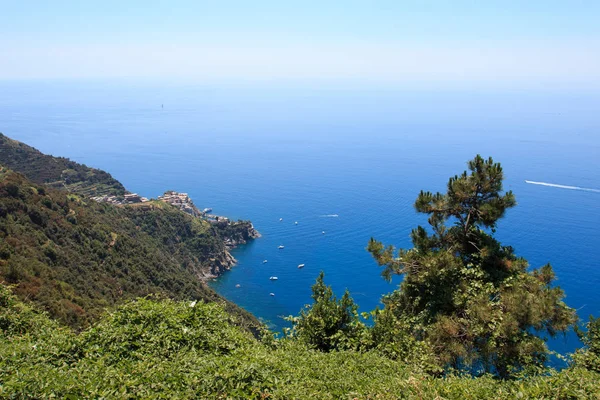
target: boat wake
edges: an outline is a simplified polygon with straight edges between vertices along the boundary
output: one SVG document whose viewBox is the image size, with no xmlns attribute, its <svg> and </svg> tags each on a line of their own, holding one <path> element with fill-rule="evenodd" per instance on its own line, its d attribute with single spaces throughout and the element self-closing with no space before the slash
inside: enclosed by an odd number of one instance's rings
<svg viewBox="0 0 600 400">
<path fill-rule="evenodd" d="M 559 188 L 564 189 L 575 190 L 591 192 L 600 193 L 600 189 L 586 188 L 574 186 L 556 184 L 543 182 L 540 182 L 525 180 L 526 183 L 531 184 L 545 186 Z"/>
<path fill-rule="evenodd" d="M 322 215 L 319 217 L 330 218 L 336 218 L 340 216 L 337 214 L 325 214 L 327 215 Z"/>
</svg>

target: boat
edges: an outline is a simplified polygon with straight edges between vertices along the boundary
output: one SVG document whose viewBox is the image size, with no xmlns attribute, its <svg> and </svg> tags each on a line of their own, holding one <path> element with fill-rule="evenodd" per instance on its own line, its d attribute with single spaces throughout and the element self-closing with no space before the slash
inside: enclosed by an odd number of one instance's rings
<svg viewBox="0 0 600 400">
<path fill-rule="evenodd" d="M 323 236 L 325 233 L 325 231 L 322 231 Z"/>
<path fill-rule="evenodd" d="M 212 211 L 212 208 L 208 207 L 209 208 L 204 208 L 203 211 L 203 213 L 208 213 Z"/>
<path fill-rule="evenodd" d="M 275 296 L 275 294 L 274 293 L 270 293 L 270 296 Z"/>
<path fill-rule="evenodd" d="M 295 225 L 298 225 L 298 222 L 296 220 Z"/>
<path fill-rule="evenodd" d="M 280 218 L 279 221 L 283 221 L 283 218 Z"/>
<path fill-rule="evenodd" d="M 264 259 L 266 260 L 263 260 L 262 264 L 263 262 L 263 264 L 268 262 L 268 260 Z"/>
<path fill-rule="evenodd" d="M 235 286 L 236 288 L 240 288 L 242 286 L 240 284 L 236 284 Z"/>
<path fill-rule="evenodd" d="M 301 269 L 302 268 L 306 265 L 304 264 L 299 264 L 297 268 Z"/>
<path fill-rule="evenodd" d="M 284 247 L 285 246 L 281 245 L 277 248 L 280 249 L 284 249 Z"/>
<path fill-rule="evenodd" d="M 278 280 L 278 277 L 276 276 L 272 276 L 268 279 L 273 280 Z"/>
</svg>

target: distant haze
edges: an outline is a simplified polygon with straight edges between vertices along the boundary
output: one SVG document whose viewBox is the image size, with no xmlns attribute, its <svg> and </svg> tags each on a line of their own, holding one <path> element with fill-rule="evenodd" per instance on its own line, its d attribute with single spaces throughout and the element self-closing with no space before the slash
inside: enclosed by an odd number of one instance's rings
<svg viewBox="0 0 600 400">
<path fill-rule="evenodd" d="M 215 2 L 109 1 L 93 4 L 71 1 L 38 2 L 24 1 L 2 4 L 2 23 L 0 27 L 0 80 L 30 79 L 137 78 L 207 81 L 221 80 L 350 81 L 385 83 L 452 85 L 517 86 L 600 87 L 600 1 L 530 1 L 525 4 L 519 1 L 451 2 L 441 0 L 417 2 L 380 1 L 376 2 L 348 1 L 337 7 L 309 1 L 291 5 L 273 1 L 237 2 L 229 1 Z"/>
</svg>

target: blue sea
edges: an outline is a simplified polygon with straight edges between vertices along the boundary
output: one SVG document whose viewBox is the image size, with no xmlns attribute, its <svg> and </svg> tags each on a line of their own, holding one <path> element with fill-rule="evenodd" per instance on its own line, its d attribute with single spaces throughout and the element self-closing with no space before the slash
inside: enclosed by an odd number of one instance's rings
<svg viewBox="0 0 600 400">
<path fill-rule="evenodd" d="M 170 189 L 189 193 L 199 208 L 210 207 L 218 214 L 252 221 L 263 237 L 234 251 L 239 264 L 212 284 L 218 292 L 255 314 L 277 331 L 287 323 L 281 317 L 296 313 L 310 301 L 310 287 L 321 270 L 339 296 L 347 288 L 364 312 L 379 306 L 381 296 L 397 288 L 399 277 L 389 284 L 380 277 L 380 271 L 365 249 L 370 237 L 402 247 L 410 247 L 409 232 L 419 224 L 426 224 L 426 216 L 415 213 L 413 203 L 420 190 L 443 191 L 449 177 L 466 169 L 466 162 L 478 153 L 502 162 L 506 174 L 505 188 L 515 192 L 519 206 L 510 210 L 498 226 L 497 237 L 536 267 L 551 262 L 566 296 L 566 303 L 577 310 L 582 319 L 600 311 L 600 92 L 544 90 L 423 89 L 366 85 L 244 83 L 194 84 L 120 81 L 110 82 L 26 81 L 0 83 L 0 132 L 54 155 L 60 155 L 110 172 L 130 190 L 152 198 Z M 571 351 L 580 345 L 573 333 L 551 341 L 551 348 L 560 352 Z M 529 184 L 525 180 L 570 186 L 566 188 Z"/>
</svg>

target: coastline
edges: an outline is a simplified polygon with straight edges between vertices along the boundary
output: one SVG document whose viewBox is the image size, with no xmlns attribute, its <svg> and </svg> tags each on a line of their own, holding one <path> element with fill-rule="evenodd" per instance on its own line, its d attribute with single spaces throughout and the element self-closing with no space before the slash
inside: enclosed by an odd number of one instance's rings
<svg viewBox="0 0 600 400">
<path fill-rule="evenodd" d="M 240 245 L 245 245 L 250 241 L 260 238 L 261 234 L 256 230 L 251 222 L 247 221 L 239 221 L 232 223 L 228 223 L 227 226 L 241 226 L 243 229 L 239 237 L 234 237 L 222 236 L 224 246 L 223 257 L 219 259 L 211 259 L 212 266 L 209 274 L 200 275 L 199 278 L 204 282 L 217 279 L 227 271 L 230 271 L 238 262 L 236 258 L 231 254 L 231 250 L 237 249 Z"/>
</svg>

